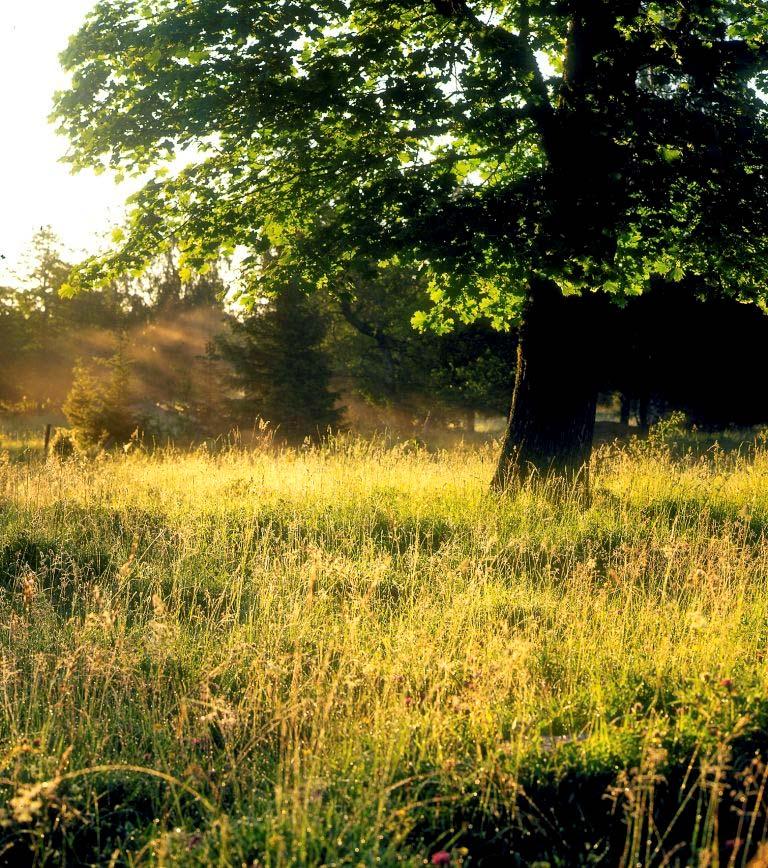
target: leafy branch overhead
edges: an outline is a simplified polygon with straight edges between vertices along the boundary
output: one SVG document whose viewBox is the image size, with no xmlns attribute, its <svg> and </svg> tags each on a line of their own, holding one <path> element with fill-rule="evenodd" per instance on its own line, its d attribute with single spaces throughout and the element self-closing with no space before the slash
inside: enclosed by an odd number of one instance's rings
<svg viewBox="0 0 768 868">
<path fill-rule="evenodd" d="M 685 2 L 511 0 L 493 5 L 467 0 L 363 0 L 188 2 L 181 0 L 101 0 L 62 56 L 73 77 L 70 89 L 58 94 L 54 116 L 71 141 L 73 167 L 104 165 L 123 173 L 151 173 L 145 188 L 135 196 L 127 234 L 110 255 L 86 264 L 73 281 L 86 287 L 120 270 L 137 268 L 173 239 L 194 268 L 239 244 L 251 251 L 245 265 L 264 292 L 298 277 L 309 287 L 330 282 L 362 263 L 397 259 L 428 271 L 437 317 L 491 318 L 500 326 L 514 318 L 532 277 L 553 279 L 565 293 L 602 288 L 621 297 L 641 291 L 653 275 L 698 277 L 739 297 L 758 298 L 766 281 L 768 208 L 766 108 L 759 89 L 768 87 L 768 7 L 751 1 Z M 174 170 L 174 157 L 186 150 L 187 168 Z"/>
</svg>

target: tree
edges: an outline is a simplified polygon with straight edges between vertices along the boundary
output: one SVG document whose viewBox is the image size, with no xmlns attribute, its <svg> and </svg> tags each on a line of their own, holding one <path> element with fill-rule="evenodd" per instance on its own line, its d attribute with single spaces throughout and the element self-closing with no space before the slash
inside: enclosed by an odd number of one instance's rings
<svg viewBox="0 0 768 868">
<path fill-rule="evenodd" d="M 278 434 L 291 442 L 301 442 L 306 436 L 317 437 L 338 423 L 339 413 L 335 407 L 336 395 L 330 390 L 331 368 L 321 345 L 325 335 L 325 324 L 311 300 L 295 286 L 287 286 L 274 299 L 256 307 L 243 321 L 232 319 L 229 334 L 220 335 L 216 341 L 217 354 L 232 367 L 229 381 L 236 395 L 229 401 L 235 421 L 252 428 L 258 419 L 270 423 L 278 429 Z"/>
<path fill-rule="evenodd" d="M 21 397 L 18 379 L 20 361 L 25 358 L 28 345 L 28 337 L 24 317 L 17 300 L 17 294 L 13 289 L 0 286 L 0 409 L 4 403 L 12 403 Z"/>
<path fill-rule="evenodd" d="M 133 409 L 130 385 L 130 366 L 127 354 L 127 341 L 123 334 L 118 340 L 116 352 L 108 360 L 92 359 L 90 366 L 80 359 L 75 365 L 73 385 L 62 408 L 73 430 L 73 436 L 77 447 L 85 451 L 96 448 L 128 442 L 137 426 L 137 415 Z"/>
<path fill-rule="evenodd" d="M 630 302 L 615 315 L 610 337 L 612 360 L 608 377 L 601 378 L 601 386 L 609 390 L 619 389 L 625 394 L 625 407 L 631 398 L 636 401 L 641 428 L 650 403 L 657 410 L 671 409 L 684 411 L 690 422 L 701 428 L 722 429 L 730 426 L 744 427 L 768 421 L 767 363 L 764 349 L 768 340 L 768 316 L 758 306 L 740 303 L 713 290 L 684 282 L 672 285 L 656 281 L 650 291 Z"/>
<path fill-rule="evenodd" d="M 138 323 L 145 308 L 129 281 L 113 281 L 93 292 L 80 294 L 73 298 L 63 298 L 60 293 L 72 269 L 60 240 L 50 227 L 41 227 L 33 236 L 17 271 L 13 275 L 16 284 L 3 293 L 0 321 L 5 320 L 6 328 L 13 326 L 13 339 L 6 343 L 0 340 L 0 354 L 8 358 L 7 370 L 14 382 L 14 392 L 33 406 L 61 405 L 70 387 L 72 368 L 76 357 L 100 353 L 104 349 L 104 333 L 113 335 Z"/>
<path fill-rule="evenodd" d="M 768 269 L 768 136 L 768 113 L 759 92 L 768 85 L 768 45 L 763 4 L 745 0 L 505 0 L 492 4 L 476 0 L 346 0 L 176 3 L 169 0 L 100 0 L 62 57 L 73 85 L 57 97 L 56 114 L 71 142 L 74 167 L 107 165 L 124 172 L 158 171 L 135 200 L 126 241 L 112 254 L 87 264 L 72 280 L 87 287 L 122 269 L 138 267 L 173 237 L 190 263 L 201 263 L 240 242 L 252 251 L 243 265 L 276 289 L 299 277 L 308 286 L 323 284 L 358 264 L 387 259 L 416 264 L 430 275 L 433 306 L 421 320 L 441 328 L 487 315 L 498 325 L 521 320 L 514 400 L 496 484 L 532 472 L 578 475 L 590 453 L 597 385 L 595 349 L 607 298 L 620 301 L 643 291 L 654 274 L 676 281 L 687 275 L 740 299 L 763 297 Z M 167 160 L 192 145 L 196 156 L 184 171 L 167 173 Z"/>
<path fill-rule="evenodd" d="M 508 414 L 514 374 L 517 334 L 492 329 L 487 323 L 477 322 L 456 329 L 441 337 L 440 365 L 434 372 L 437 392 L 448 404 L 464 411 L 466 429 L 473 431 L 476 411 L 502 415 Z"/>
</svg>

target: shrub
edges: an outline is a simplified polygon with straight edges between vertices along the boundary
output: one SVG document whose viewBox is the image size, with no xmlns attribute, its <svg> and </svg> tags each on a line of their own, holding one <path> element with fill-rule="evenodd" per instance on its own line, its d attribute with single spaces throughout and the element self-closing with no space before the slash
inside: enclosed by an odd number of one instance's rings
<svg viewBox="0 0 768 868">
<path fill-rule="evenodd" d="M 50 454 L 58 458 L 67 458 L 72 456 L 75 451 L 75 444 L 72 434 L 68 429 L 60 428 L 56 428 L 52 436 L 50 443 Z"/>
</svg>

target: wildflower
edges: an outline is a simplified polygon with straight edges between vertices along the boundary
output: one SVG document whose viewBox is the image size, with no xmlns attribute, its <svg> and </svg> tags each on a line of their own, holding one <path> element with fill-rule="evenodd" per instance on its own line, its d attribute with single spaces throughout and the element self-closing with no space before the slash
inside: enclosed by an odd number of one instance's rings
<svg viewBox="0 0 768 868">
<path fill-rule="evenodd" d="M 451 860 L 450 852 L 443 850 L 441 850 L 434 853 L 431 858 L 431 864 L 439 866 L 449 865 Z"/>
<path fill-rule="evenodd" d="M 696 611 L 689 615 L 690 626 L 695 630 L 704 630 L 708 625 L 708 620 L 705 615 L 700 612 Z"/>
<path fill-rule="evenodd" d="M 731 690 L 733 686 L 733 681 L 729 678 L 725 678 L 720 681 L 721 687 L 727 690 Z"/>
<path fill-rule="evenodd" d="M 166 654 L 170 648 L 175 638 L 175 630 L 173 626 L 162 620 L 153 619 L 147 623 L 144 639 L 148 650 L 159 652 Z"/>
<path fill-rule="evenodd" d="M 32 823 L 43 808 L 43 794 L 52 788 L 49 784 L 32 784 L 21 786 L 15 795 L 8 801 L 14 820 L 18 823 Z"/>
<path fill-rule="evenodd" d="M 203 835 L 199 832 L 193 832 L 187 839 L 187 849 L 191 850 L 195 848 L 203 841 Z"/>
<path fill-rule="evenodd" d="M 14 819 L 19 823 L 29 823 L 33 821 L 35 817 L 42 807 L 42 800 L 38 798 L 29 798 L 25 796 L 11 798 L 9 803 L 13 812 Z"/>
<path fill-rule="evenodd" d="M 205 773 L 201 766 L 197 763 L 190 763 L 184 771 L 184 777 L 187 779 L 191 779 L 199 781 L 204 781 L 206 777 Z"/>
</svg>

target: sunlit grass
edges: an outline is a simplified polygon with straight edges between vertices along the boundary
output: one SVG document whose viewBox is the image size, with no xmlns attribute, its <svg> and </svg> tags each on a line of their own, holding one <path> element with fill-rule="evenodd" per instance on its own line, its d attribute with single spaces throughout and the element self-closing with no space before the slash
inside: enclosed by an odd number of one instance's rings
<svg viewBox="0 0 768 868">
<path fill-rule="evenodd" d="M 342 438 L 322 449 L 293 453 L 194 452 L 108 457 L 94 461 L 5 462 L 0 470 L 0 630 L 0 718 L 5 805 L 1 835 L 11 854 L 87 853 L 89 861 L 248 864 L 421 864 L 437 851 L 449 851 L 454 864 L 478 864 L 516 853 L 518 862 L 656 864 L 705 858 L 735 864 L 765 836 L 761 763 L 753 755 L 765 747 L 768 610 L 768 452 L 672 459 L 662 441 L 600 451 L 595 461 L 594 496 L 589 507 L 527 491 L 501 498 L 488 493 L 494 450 L 463 449 L 431 454 L 412 444 L 394 447 Z"/>
<path fill-rule="evenodd" d="M 65 422 L 57 412 L 52 414 L 35 416 L 26 414 L 21 416 L 5 415 L 0 419 L 0 453 L 15 457 L 30 458 L 43 451 L 46 425 L 52 424 L 52 428 Z"/>
</svg>

